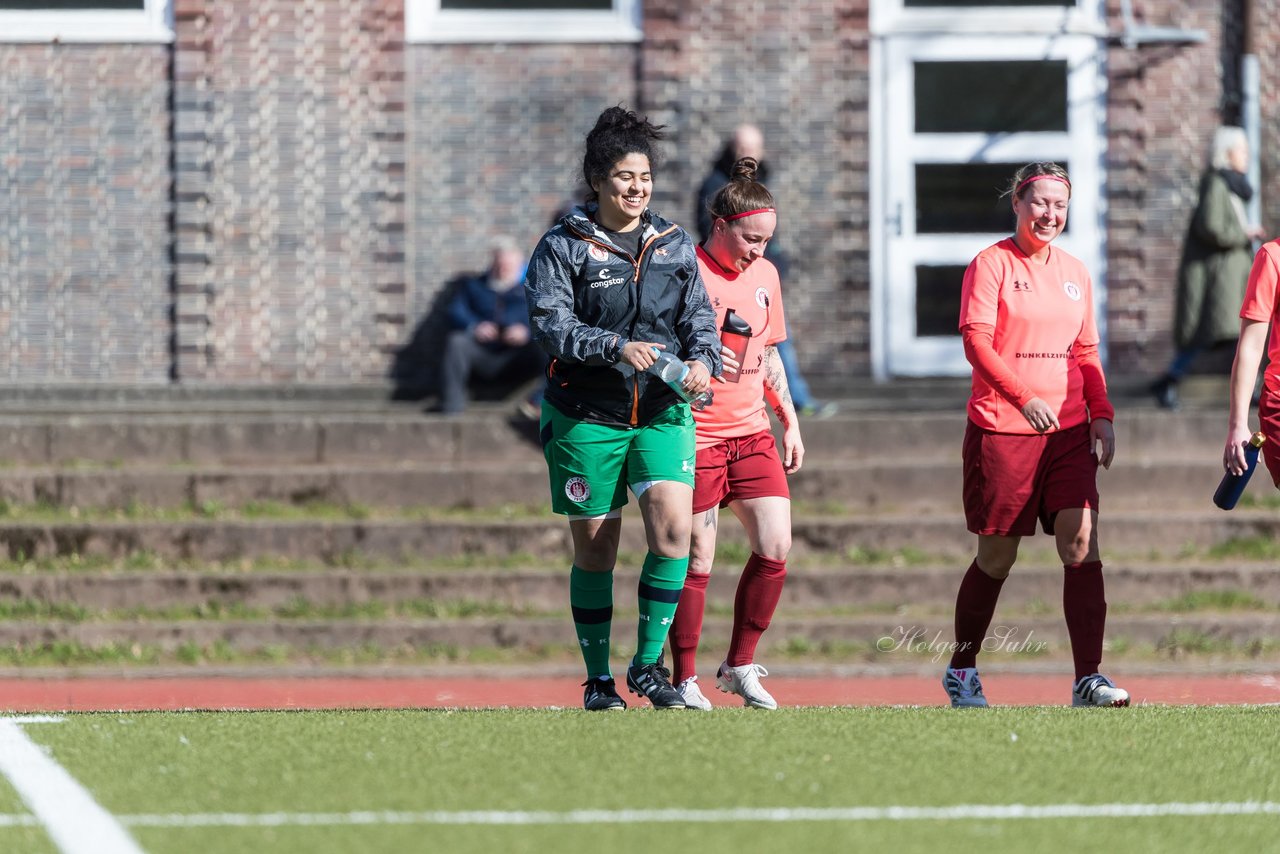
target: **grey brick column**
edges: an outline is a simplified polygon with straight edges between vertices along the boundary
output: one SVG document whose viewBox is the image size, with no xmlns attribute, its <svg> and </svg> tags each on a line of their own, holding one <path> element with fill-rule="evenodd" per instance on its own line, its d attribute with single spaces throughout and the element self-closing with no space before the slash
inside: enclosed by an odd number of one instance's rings
<svg viewBox="0 0 1280 854">
<path fill-rule="evenodd" d="M 329 3 L 318 0 L 177 0 L 175 57 L 177 372 L 181 381 L 347 383 L 380 380 L 406 324 L 403 3 L 387 0 Z"/>
</svg>

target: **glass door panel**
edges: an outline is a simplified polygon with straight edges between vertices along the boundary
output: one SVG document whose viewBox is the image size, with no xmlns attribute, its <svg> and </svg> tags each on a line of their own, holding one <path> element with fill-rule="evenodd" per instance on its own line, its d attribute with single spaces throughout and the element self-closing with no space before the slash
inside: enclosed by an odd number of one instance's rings
<svg viewBox="0 0 1280 854">
<path fill-rule="evenodd" d="M 1067 67 L 1064 61 L 933 61 L 914 63 L 914 95 L 915 129 L 916 133 L 980 133 L 1063 132 L 1067 131 Z"/>
</svg>

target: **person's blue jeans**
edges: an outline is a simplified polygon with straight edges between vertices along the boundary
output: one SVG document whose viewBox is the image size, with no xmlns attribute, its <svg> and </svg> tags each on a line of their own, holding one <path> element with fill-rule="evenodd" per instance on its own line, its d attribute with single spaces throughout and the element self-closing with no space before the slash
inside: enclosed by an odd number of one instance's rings
<svg viewBox="0 0 1280 854">
<path fill-rule="evenodd" d="M 798 410 L 802 409 L 813 404 L 809 388 L 801 372 L 795 350 L 790 340 L 790 335 L 788 330 L 788 339 L 776 344 L 778 353 L 784 369 L 794 406 Z"/>
<path fill-rule="evenodd" d="M 1204 349 L 1203 345 L 1193 344 L 1177 352 L 1167 371 L 1167 376 L 1175 382 L 1181 379 L 1187 372 L 1194 360 Z"/>
</svg>

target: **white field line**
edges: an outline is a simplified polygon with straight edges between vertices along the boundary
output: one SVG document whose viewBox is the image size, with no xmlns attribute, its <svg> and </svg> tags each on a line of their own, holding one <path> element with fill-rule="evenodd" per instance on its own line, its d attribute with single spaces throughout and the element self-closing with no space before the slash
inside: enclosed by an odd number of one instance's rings
<svg viewBox="0 0 1280 854">
<path fill-rule="evenodd" d="M 1280 815 L 1280 802 L 1195 802 L 1014 805 L 988 805 L 974 804 L 937 807 L 903 806 L 809 808 L 770 808 L 542 811 L 365 811 L 341 813 L 241 813 L 116 815 L 116 820 L 129 827 L 168 828 L 321 826 L 332 825 L 565 825 L 670 822 L 701 823 L 756 822 L 831 822 L 1061 819 Z M 0 816 L 0 824 L 23 824 L 22 816 Z"/>
<path fill-rule="evenodd" d="M 0 814 L 0 828 L 9 827 L 41 826 L 35 816 L 27 814 Z"/>
<path fill-rule="evenodd" d="M 117 819 L 96 802 L 87 790 L 41 748 L 29 739 L 22 728 L 23 724 L 58 722 L 61 718 L 42 716 L 0 718 L 0 774 L 6 777 L 31 812 L 30 816 L 5 816 L 4 824 L 11 826 L 37 824 L 43 827 L 61 854 L 145 854 Z"/>
</svg>

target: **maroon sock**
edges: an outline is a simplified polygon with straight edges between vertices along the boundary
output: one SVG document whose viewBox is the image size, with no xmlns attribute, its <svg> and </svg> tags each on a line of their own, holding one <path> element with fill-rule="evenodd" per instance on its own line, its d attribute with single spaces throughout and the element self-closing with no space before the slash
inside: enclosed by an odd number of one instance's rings
<svg viewBox="0 0 1280 854">
<path fill-rule="evenodd" d="M 1064 564 L 1063 609 L 1072 649 L 1076 680 L 1099 671 L 1102 656 L 1107 606 L 1101 560 L 1074 564 Z"/>
<path fill-rule="evenodd" d="M 710 575 L 689 573 L 686 578 L 669 636 L 672 653 L 672 670 L 675 684 L 696 674 L 696 657 L 704 615 L 706 590 Z"/>
<path fill-rule="evenodd" d="M 992 578 L 980 569 L 975 558 L 968 569 L 958 590 L 955 609 L 955 634 L 956 646 L 949 666 L 954 669 L 976 668 L 976 657 L 980 649 L 993 616 L 1004 580 Z"/>
<path fill-rule="evenodd" d="M 753 662 L 756 648 L 759 639 L 770 623 L 779 601 L 787 571 L 785 562 L 763 557 L 753 552 L 745 566 L 738 585 L 735 599 L 733 627 L 728 654 L 726 660 L 729 666 L 741 666 Z"/>
</svg>

